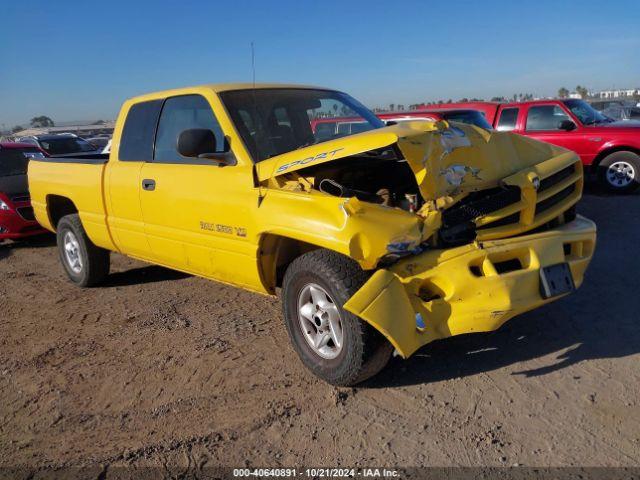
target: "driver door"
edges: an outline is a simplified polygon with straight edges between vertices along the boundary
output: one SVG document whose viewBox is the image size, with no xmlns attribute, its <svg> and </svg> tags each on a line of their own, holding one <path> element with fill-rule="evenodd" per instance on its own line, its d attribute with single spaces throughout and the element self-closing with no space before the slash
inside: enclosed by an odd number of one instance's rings
<svg viewBox="0 0 640 480">
<path fill-rule="evenodd" d="M 165 99 L 159 119 L 153 159 L 142 166 L 140 176 L 142 188 L 140 197 L 146 236 L 155 260 L 161 264 L 181 270 L 238 284 L 252 284 L 257 276 L 256 247 L 247 233 L 254 208 L 257 204 L 257 192 L 254 187 L 251 165 L 241 163 L 221 166 L 209 159 L 183 157 L 177 150 L 177 138 L 183 130 L 196 128 L 214 131 L 217 150 L 223 150 L 226 142 L 220 126 L 207 99 L 200 95 L 182 95 Z"/>
<path fill-rule="evenodd" d="M 557 104 L 551 103 L 549 104 L 538 104 L 529 106 L 526 115 L 525 131 L 527 136 L 565 148 L 572 150 L 582 155 L 584 139 L 584 133 L 576 121 L 562 108 Z M 575 125 L 575 129 L 568 131 L 560 128 L 560 123 L 564 121 L 570 121 Z"/>
</svg>

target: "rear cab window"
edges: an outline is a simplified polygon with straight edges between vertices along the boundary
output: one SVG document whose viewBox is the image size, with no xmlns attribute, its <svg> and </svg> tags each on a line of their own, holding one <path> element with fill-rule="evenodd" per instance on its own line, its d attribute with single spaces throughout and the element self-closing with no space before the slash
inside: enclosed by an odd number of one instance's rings
<svg viewBox="0 0 640 480">
<path fill-rule="evenodd" d="M 122 134 L 118 155 L 120 161 L 150 161 L 153 157 L 153 150 L 156 127 L 162 106 L 163 100 L 155 100 L 137 103 L 132 106 L 129 111 L 126 118 Z"/>
<path fill-rule="evenodd" d="M 361 133 L 370 130 L 370 128 L 367 123 L 363 122 L 355 122 L 351 124 L 351 134 Z"/>
<path fill-rule="evenodd" d="M 324 122 L 320 123 L 316 123 L 314 131 L 315 137 L 321 140 L 328 140 L 337 133 L 337 122 Z"/>
<path fill-rule="evenodd" d="M 519 112 L 519 108 L 505 108 L 501 110 L 500 115 L 498 122 L 496 126 L 496 130 L 501 131 L 511 131 L 515 129 L 517 125 L 517 121 Z"/>
</svg>

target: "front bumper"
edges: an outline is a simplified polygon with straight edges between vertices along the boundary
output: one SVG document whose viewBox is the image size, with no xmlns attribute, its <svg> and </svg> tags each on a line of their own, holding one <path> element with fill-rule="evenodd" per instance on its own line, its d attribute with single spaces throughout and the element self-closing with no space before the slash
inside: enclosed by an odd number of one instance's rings
<svg viewBox="0 0 640 480">
<path fill-rule="evenodd" d="M 12 210 L 10 211 L 4 211 L 0 212 L 0 240 L 11 239 L 18 239 L 41 234 L 47 232 L 37 221 L 23 219 L 17 212 Z"/>
<path fill-rule="evenodd" d="M 596 238 L 596 225 L 580 215 L 575 220 L 555 229 L 529 235 L 475 243 L 447 250 L 432 250 L 402 260 L 390 268 L 376 271 L 365 285 L 348 300 L 344 308 L 368 322 L 382 333 L 403 357 L 408 357 L 422 346 L 434 340 L 465 333 L 493 331 L 518 314 L 534 309 L 555 299 L 543 299 L 540 293 L 540 268 L 564 262 L 569 264 L 576 287 L 580 286 L 595 248 Z"/>
</svg>

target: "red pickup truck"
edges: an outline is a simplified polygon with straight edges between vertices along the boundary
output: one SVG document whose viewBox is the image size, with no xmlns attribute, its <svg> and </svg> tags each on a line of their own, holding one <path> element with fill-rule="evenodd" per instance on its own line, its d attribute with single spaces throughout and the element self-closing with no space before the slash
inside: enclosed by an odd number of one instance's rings
<svg viewBox="0 0 640 480">
<path fill-rule="evenodd" d="M 631 192 L 640 186 L 640 122 L 616 122 L 597 111 L 586 102 L 578 99 L 540 100 L 516 103 L 478 102 L 467 102 L 437 105 L 433 107 L 444 109 L 472 109 L 482 112 L 495 129 L 501 131 L 510 131 L 576 151 L 589 172 L 596 174 L 600 182 L 610 191 L 621 193 Z"/>
</svg>

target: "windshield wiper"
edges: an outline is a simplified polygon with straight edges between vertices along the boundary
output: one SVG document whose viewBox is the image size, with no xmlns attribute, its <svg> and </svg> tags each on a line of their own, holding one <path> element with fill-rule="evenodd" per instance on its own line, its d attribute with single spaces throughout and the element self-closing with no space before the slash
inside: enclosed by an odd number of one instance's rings
<svg viewBox="0 0 640 480">
<path fill-rule="evenodd" d="M 310 146 L 314 145 L 319 142 L 318 141 L 314 139 L 314 141 L 305 143 L 305 144 L 299 146 L 295 149 L 298 150 Z"/>
</svg>

